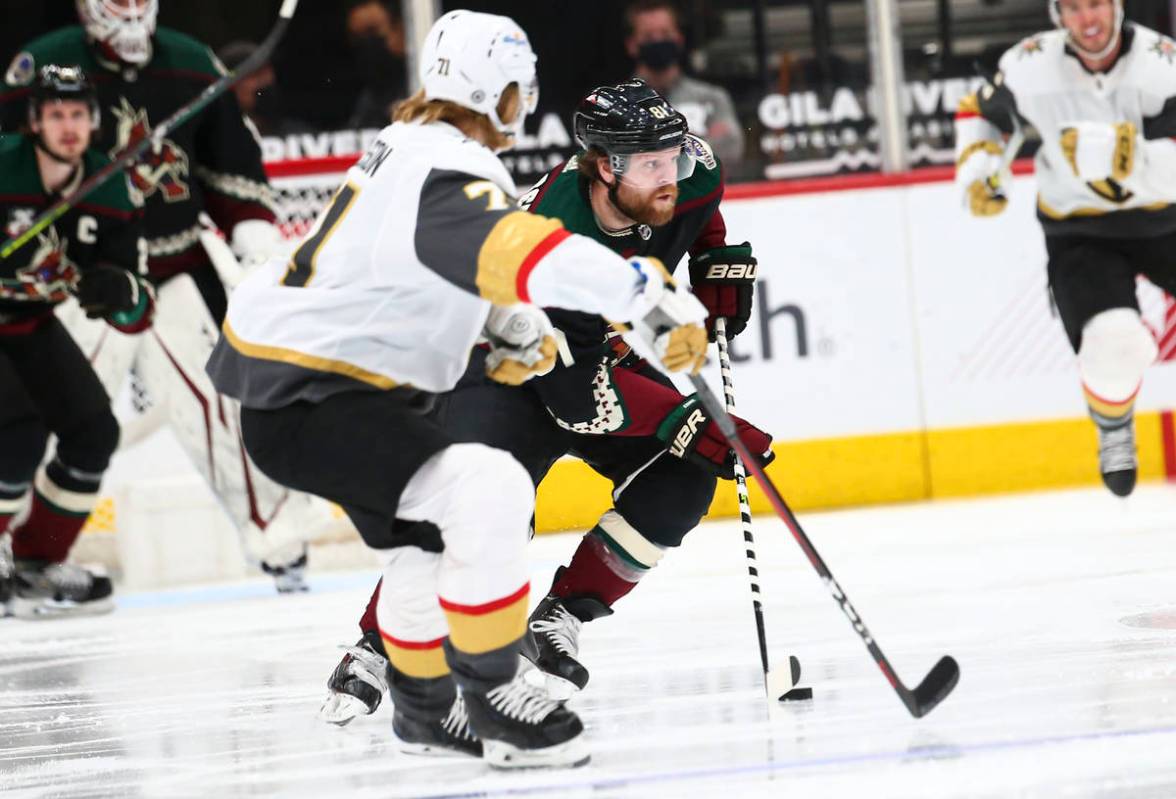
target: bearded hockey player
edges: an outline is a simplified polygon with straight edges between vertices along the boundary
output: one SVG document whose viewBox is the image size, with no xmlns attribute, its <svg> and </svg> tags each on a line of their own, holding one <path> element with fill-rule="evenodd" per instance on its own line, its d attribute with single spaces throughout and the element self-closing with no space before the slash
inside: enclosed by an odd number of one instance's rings
<svg viewBox="0 0 1176 799">
<path fill-rule="evenodd" d="M 233 93 L 227 93 L 186 124 L 178 128 L 129 171 L 133 189 L 144 198 L 149 277 L 158 288 L 159 308 L 152 333 L 135 339 L 117 335 L 88 320 L 70 303 L 59 314 L 94 366 L 111 396 L 116 396 L 132 369 L 137 406 L 150 411 L 127 426 L 128 439 L 139 439 L 155 425 L 166 423 L 239 531 L 247 554 L 275 577 L 279 590 L 304 590 L 305 543 L 329 517 L 329 511 L 305 497 L 291 496 L 255 469 L 241 450 L 235 405 L 217 396 L 203 370 L 224 315 L 226 291 L 199 237 L 210 219 L 226 236 L 245 269 L 275 253 L 279 241 L 270 189 L 262 167 L 259 144 L 244 122 Z M 153 132 L 153 125 L 190 101 L 224 72 L 208 48 L 179 32 L 155 26 L 159 0 L 77 0 L 80 24 L 39 37 L 15 57 L 6 75 L 5 120 L 8 125 L 26 94 L 38 63 L 80 63 L 95 79 L 104 121 L 97 144 L 112 155 Z"/>
<path fill-rule="evenodd" d="M 507 200 L 513 181 L 494 153 L 510 145 L 537 101 L 534 55 L 525 34 L 509 18 L 454 10 L 440 18 L 424 41 L 420 64 L 421 92 L 405 103 L 349 173 L 344 184 L 289 261 L 272 260 L 237 288 L 209 370 L 220 388 L 241 401 L 244 440 L 255 461 L 276 480 L 340 503 L 381 558 L 385 583 L 376 611 L 395 704 L 393 732 L 409 750 L 478 753 L 496 767 L 579 765 L 587 760 L 577 716 L 516 675 L 519 647 L 525 628 L 529 594 L 526 551 L 534 488 L 525 468 L 510 453 L 481 444 L 459 442 L 425 412 L 436 394 L 451 390 L 467 368 L 473 343 L 484 337 L 491 348 L 485 362 L 490 378 L 514 384 L 552 368 L 555 339 L 541 306 L 568 308 L 634 325 L 625 338 L 665 370 L 699 369 L 706 352 L 705 309 L 649 258 L 624 259 L 587 237 L 573 235 L 556 220 L 517 210 Z"/>
<path fill-rule="evenodd" d="M 589 671 L 577 660 L 582 623 L 604 616 L 702 519 L 713 497 L 717 477 L 733 478 L 734 455 L 694 397 L 684 397 L 662 375 L 628 350 L 598 315 L 548 308 L 563 344 L 560 362 L 549 374 L 529 380 L 522 390 L 491 386 L 475 372 L 439 401 L 437 417 L 452 436 L 506 449 L 525 465 L 537 485 L 557 459 L 568 453 L 581 458 L 614 484 L 614 505 L 584 538 L 568 566 L 559 568 L 549 593 L 531 616 L 523 654 L 547 675 L 551 694 L 560 698 L 587 685 Z M 743 331 L 751 312 L 756 263 L 749 245 L 728 246 L 719 206 L 723 188 L 721 167 L 705 142 L 686 133 L 686 119 L 640 80 L 594 89 L 575 111 L 574 128 L 584 151 L 543 179 L 519 202 L 530 211 L 559 218 L 567 228 L 626 256 L 649 255 L 674 265 L 687 254 L 694 291 L 708 309 L 708 325 L 723 317 L 734 332 Z M 374 599 L 359 625 L 365 636 L 349 651 L 328 681 L 329 694 L 321 714 L 326 721 L 343 725 L 357 714 L 374 712 L 384 691 L 381 650 L 375 632 Z M 738 418 L 739 430 L 751 449 L 770 460 L 770 436 Z"/>
<path fill-rule="evenodd" d="M 0 262 L 0 601 L 19 617 L 39 617 L 72 612 L 99 612 L 112 609 L 110 579 L 64 562 L 95 503 L 102 477 L 120 434 L 107 395 L 89 363 L 53 313 L 55 305 L 74 295 L 84 312 L 130 334 L 150 325 L 153 294 L 143 277 L 142 212 L 132 200 L 126 179 L 111 180 L 80 205 L 69 210 L 42 234 Z M 0 208 L 7 238 L 21 234 L 37 215 L 109 162 L 104 155 L 88 147 L 100 117 L 94 91 L 79 68 L 48 65 L 40 70 L 27 101 L 26 132 L 0 136 Z M 41 467 L 50 432 L 58 438 L 54 456 Z M 5 532 L 27 500 L 27 510 L 12 529 L 10 560 Z"/>
<path fill-rule="evenodd" d="M 1038 189 L 1037 215 L 1045 235 L 1049 285 L 1066 333 L 1077 356 L 1085 399 L 1098 432 L 1100 469 L 1104 483 L 1116 496 L 1130 495 L 1138 474 L 1132 409 L 1145 371 L 1158 354 L 1155 339 L 1140 317 L 1135 278 L 1140 274 L 1171 294 L 1176 293 L 1176 204 L 1176 42 L 1125 19 L 1120 0 L 1050 0 L 1050 12 L 1059 29 L 1027 38 L 1004 54 L 997 76 L 976 95 L 963 100 L 957 118 L 957 184 L 972 215 L 989 216 L 1003 212 L 1008 200 L 999 186 L 1004 134 L 1011 132 L 1015 122 L 1034 125 L 1043 140 L 1035 161 Z"/>
</svg>

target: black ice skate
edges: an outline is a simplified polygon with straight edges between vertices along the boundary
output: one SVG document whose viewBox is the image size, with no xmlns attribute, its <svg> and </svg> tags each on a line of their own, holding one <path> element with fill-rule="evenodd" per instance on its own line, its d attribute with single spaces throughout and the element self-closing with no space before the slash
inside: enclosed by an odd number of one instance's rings
<svg viewBox="0 0 1176 799">
<path fill-rule="evenodd" d="M 47 563 L 43 561 L 16 560 L 12 594 L 9 604 L 12 615 L 29 620 L 71 615 L 92 615 L 113 611 L 112 584 L 109 577 L 91 572 L 82 567 L 66 563 Z"/>
<path fill-rule="evenodd" d="M 464 755 L 479 757 L 483 756 L 483 745 L 471 729 L 464 699 L 460 694 L 443 720 L 425 722 L 411 717 L 398 710 L 393 711 L 393 732 L 399 742 L 399 749 L 408 754 L 432 756 L 444 756 Z"/>
<path fill-rule="evenodd" d="M 370 715 L 378 708 L 384 695 L 388 690 L 386 671 L 388 664 L 379 635 L 376 631 L 368 631 L 354 646 L 345 647 L 346 653 L 331 675 L 327 683 L 328 695 L 319 711 L 320 719 L 343 727 L 359 715 Z"/>
<path fill-rule="evenodd" d="M 1114 494 L 1121 497 L 1129 496 L 1133 491 L 1137 478 L 1137 457 L 1134 432 L 1133 415 L 1129 413 L 1125 420 L 1116 420 L 1112 422 L 1100 416 L 1094 416 L 1099 435 L 1099 454 L 1100 470 L 1104 484 Z"/>
<path fill-rule="evenodd" d="M 562 703 L 549 699 L 543 691 L 528 684 L 521 674 L 511 681 L 495 687 L 487 692 L 465 691 L 463 694 L 473 731 L 482 741 L 484 759 L 492 767 L 503 769 L 559 767 L 574 767 L 586 764 L 591 757 L 582 739 L 583 725 L 576 714 L 564 707 Z"/>
<path fill-rule="evenodd" d="M 566 699 L 586 686 L 590 673 L 578 660 L 578 639 L 583 622 L 611 614 L 613 611 L 595 598 L 582 596 L 562 598 L 550 594 L 542 600 L 530 617 L 527 634 L 523 638 L 522 653 L 537 669 L 545 674 L 548 693 L 554 699 Z"/>
<path fill-rule="evenodd" d="M 260 564 L 261 570 L 274 578 L 276 588 L 279 594 L 309 592 L 309 586 L 306 580 L 306 570 L 308 561 L 307 546 L 303 545 L 301 553 L 297 558 L 290 562 L 279 564 L 271 563 L 263 560 Z"/>
</svg>

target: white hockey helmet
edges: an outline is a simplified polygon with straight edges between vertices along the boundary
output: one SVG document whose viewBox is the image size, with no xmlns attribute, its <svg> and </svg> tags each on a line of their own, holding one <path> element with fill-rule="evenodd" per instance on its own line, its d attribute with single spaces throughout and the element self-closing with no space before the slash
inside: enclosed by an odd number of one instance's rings
<svg viewBox="0 0 1176 799">
<path fill-rule="evenodd" d="M 427 99 L 446 100 L 487 116 L 501 133 L 514 136 L 520 134 L 525 116 L 535 111 L 538 101 L 536 58 L 525 32 L 509 17 L 455 9 L 440 17 L 429 31 L 421 51 L 419 70 L 420 82 Z M 513 83 L 518 84 L 522 109 L 508 124 L 499 118 L 497 105 L 508 86 Z"/>
<path fill-rule="evenodd" d="M 1105 47 L 1096 52 L 1089 51 L 1082 47 L 1067 30 L 1067 43 L 1081 54 L 1095 61 L 1102 59 L 1111 53 L 1119 43 L 1121 36 L 1125 16 L 1123 0 L 1109 0 L 1115 5 L 1114 31 Z M 1048 0 L 1049 12 L 1054 25 L 1059 28 L 1065 29 L 1061 16 L 1061 0 Z"/>
<path fill-rule="evenodd" d="M 88 36 L 102 48 L 107 58 L 140 67 L 150 61 L 152 54 L 152 38 L 155 32 L 158 9 L 158 0 L 76 0 L 79 18 Z"/>
</svg>

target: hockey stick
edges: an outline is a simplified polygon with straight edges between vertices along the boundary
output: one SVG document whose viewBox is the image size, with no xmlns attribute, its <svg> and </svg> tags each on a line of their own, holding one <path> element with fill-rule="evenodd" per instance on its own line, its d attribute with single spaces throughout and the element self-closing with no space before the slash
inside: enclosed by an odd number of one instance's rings
<svg viewBox="0 0 1176 799">
<path fill-rule="evenodd" d="M 0 259 L 6 258 L 46 229 L 79 202 L 142 156 L 149 148 L 160 145 L 170 132 L 189 120 L 243 78 L 254 71 L 269 59 L 285 32 L 300 0 L 283 0 L 278 20 L 260 46 L 235 69 L 208 86 L 195 98 L 156 126 L 150 135 L 129 145 L 108 164 L 89 177 L 71 194 L 59 200 L 36 217 L 28 229 L 19 235 L 6 241 L 0 249 Z"/>
<path fill-rule="evenodd" d="M 811 689 L 796 689 L 801 670 L 800 662 L 796 656 L 788 655 L 788 673 L 773 672 L 770 667 L 758 574 L 757 558 L 751 524 L 751 514 L 745 471 L 741 458 L 737 457 L 734 466 L 735 481 L 747 562 L 747 567 L 765 689 L 769 701 L 786 701 L 812 698 Z M 726 318 L 718 317 L 715 322 L 715 335 L 726 405 L 726 411 L 730 414 L 735 412 L 734 392 L 726 332 Z"/>
<path fill-rule="evenodd" d="M 1007 187 L 1012 183 L 1012 165 L 1024 143 L 1025 139 L 1024 129 L 1014 112 L 1011 116 L 1013 131 L 1006 143 L 1002 156 L 1000 167 L 996 173 L 989 176 L 986 180 L 990 188 L 997 196 L 1007 198 Z"/>
<path fill-rule="evenodd" d="M 744 464 L 760 484 L 776 512 L 784 522 L 856 631 L 885 677 L 910 713 L 917 718 L 924 716 L 948 696 L 958 682 L 960 674 L 958 663 L 950 656 L 943 656 L 913 690 L 908 689 L 899 678 L 858 614 L 805 533 L 773 483 L 739 437 L 733 422 L 713 393 L 703 377 L 692 374 L 689 379 L 703 405 L 718 425 L 720 430 Z"/>
</svg>

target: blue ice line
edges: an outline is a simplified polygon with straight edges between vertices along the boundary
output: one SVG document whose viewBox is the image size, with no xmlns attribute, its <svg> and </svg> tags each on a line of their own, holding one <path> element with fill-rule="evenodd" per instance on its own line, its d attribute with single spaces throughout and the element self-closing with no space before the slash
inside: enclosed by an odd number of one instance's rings
<svg viewBox="0 0 1176 799">
<path fill-rule="evenodd" d="M 741 766 L 701 768 L 691 770 L 671 771 L 639 776 L 623 776 L 593 779 L 576 782 L 563 781 L 546 784 L 495 789 L 491 787 L 460 793 L 423 794 L 417 799 L 482 799 L 495 796 L 557 795 L 551 792 L 579 789 L 604 790 L 644 784 L 663 783 L 721 777 L 753 775 L 818 767 L 862 764 L 881 761 L 936 760 L 1004 750 L 1023 749 L 1076 742 L 1176 734 L 1176 726 L 1150 728 L 1083 733 L 1006 741 L 993 741 L 967 745 L 944 744 L 905 750 L 822 757 L 786 762 L 769 762 Z"/>
</svg>

